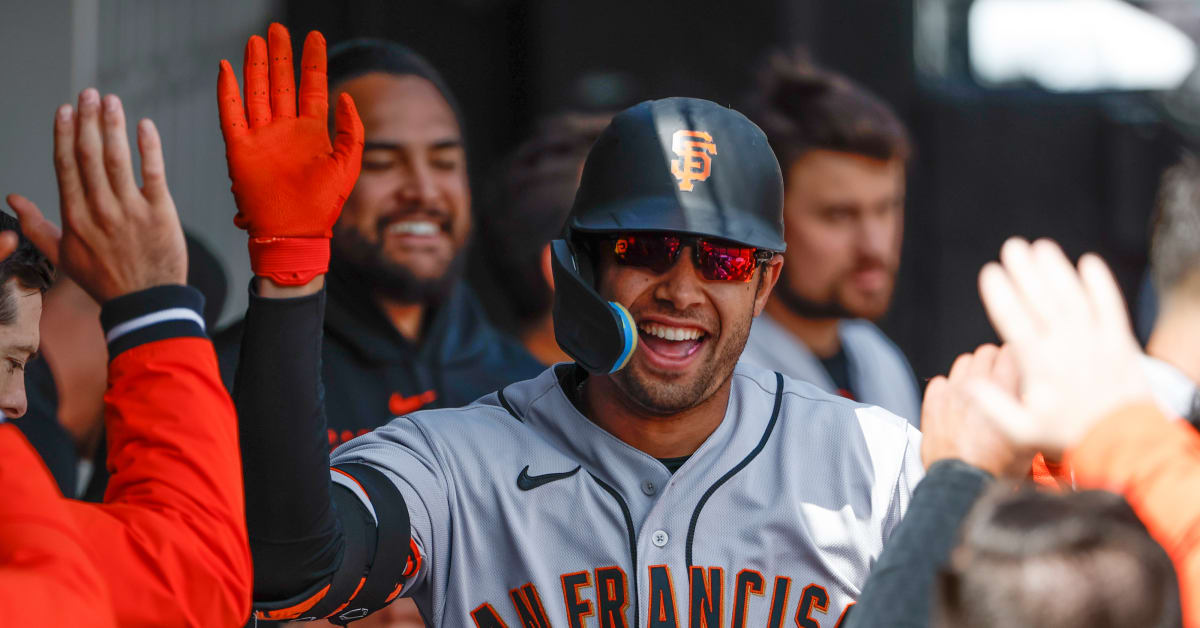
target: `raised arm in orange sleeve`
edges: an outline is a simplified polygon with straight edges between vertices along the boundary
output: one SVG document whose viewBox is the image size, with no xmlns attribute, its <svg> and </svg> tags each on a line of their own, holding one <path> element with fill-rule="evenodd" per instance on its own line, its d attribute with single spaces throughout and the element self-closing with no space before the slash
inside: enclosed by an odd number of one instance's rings
<svg viewBox="0 0 1200 628">
<path fill-rule="evenodd" d="M 86 541 L 65 508 L 65 502 L 41 460 L 14 425 L 0 425 L 0 480 L 5 496 L 0 502 L 0 623 L 13 626 L 116 626 L 106 584 L 85 552 Z"/>
<path fill-rule="evenodd" d="M 1078 445 L 1069 452 L 1068 461 L 1074 470 L 1077 483 L 1082 487 L 1105 489 L 1122 494 L 1174 562 L 1180 583 L 1185 626 L 1200 627 L 1200 435 L 1188 423 L 1168 420 L 1156 404 L 1145 403 L 1126 407 L 1110 415 L 1092 428 Z"/>
<path fill-rule="evenodd" d="M 109 386 L 105 396 L 110 478 L 104 504 L 68 503 L 77 526 L 87 535 L 89 556 L 111 586 L 112 605 L 121 626 L 242 626 L 250 615 L 252 571 L 246 528 L 235 410 L 220 380 L 214 349 L 196 320 L 203 300 L 194 290 L 181 286 L 161 286 L 113 300 L 104 306 L 102 321 L 110 340 Z M 138 321 L 158 321 L 127 332 Z"/>
</svg>

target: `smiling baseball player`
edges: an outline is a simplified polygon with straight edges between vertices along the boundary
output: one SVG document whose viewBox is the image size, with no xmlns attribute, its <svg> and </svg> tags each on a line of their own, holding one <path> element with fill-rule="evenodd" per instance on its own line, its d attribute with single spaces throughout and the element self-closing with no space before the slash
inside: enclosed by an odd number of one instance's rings
<svg viewBox="0 0 1200 628">
<path fill-rule="evenodd" d="M 573 359 L 465 406 L 406 415 L 337 449 L 329 472 L 319 380 L 322 276 L 289 272 L 288 263 L 312 272 L 312 257 L 276 256 L 253 290 L 234 396 L 239 407 L 258 616 L 271 619 L 331 617 L 336 623 L 357 619 L 403 595 L 413 597 L 429 626 L 657 626 L 837 626 L 848 610 L 921 477 L 918 431 L 887 411 L 823 393 L 813 386 L 738 362 L 753 318 L 761 311 L 782 266 L 782 182 L 779 167 L 761 131 L 739 113 L 703 100 L 673 98 L 640 104 L 617 115 L 589 154 L 563 239 L 553 242 L 556 335 Z M 251 104 L 249 128 L 228 66 L 222 73 L 222 116 L 242 225 L 273 243 L 301 237 L 316 242 L 336 194 L 358 173 L 343 135 L 357 128 L 352 103 L 339 103 L 337 149 L 301 137 L 313 127 L 282 105 Z M 274 152 L 300 163 L 329 158 L 338 164 L 303 176 L 271 171 Z M 301 100 L 314 89 L 317 51 L 306 44 Z M 256 185 L 309 187 L 274 195 L 249 189 Z M 294 93 L 272 73 L 270 94 Z"/>
</svg>

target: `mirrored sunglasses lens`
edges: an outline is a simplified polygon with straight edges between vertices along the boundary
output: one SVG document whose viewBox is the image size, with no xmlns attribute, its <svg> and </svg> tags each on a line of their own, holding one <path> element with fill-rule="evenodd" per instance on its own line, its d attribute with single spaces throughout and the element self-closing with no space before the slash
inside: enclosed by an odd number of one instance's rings
<svg viewBox="0 0 1200 628">
<path fill-rule="evenodd" d="M 755 259 L 755 249 L 749 248 L 723 245 L 706 242 L 700 242 L 698 248 L 701 275 L 706 279 L 713 281 L 748 281 L 752 275 L 756 266 Z"/>
</svg>

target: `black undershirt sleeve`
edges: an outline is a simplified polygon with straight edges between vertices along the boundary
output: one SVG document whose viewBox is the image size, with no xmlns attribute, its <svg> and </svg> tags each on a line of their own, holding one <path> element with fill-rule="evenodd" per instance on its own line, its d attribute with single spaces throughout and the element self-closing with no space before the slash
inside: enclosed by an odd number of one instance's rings
<svg viewBox="0 0 1200 628">
<path fill-rule="evenodd" d="M 275 601 L 289 598 L 328 578 L 337 569 L 344 547 L 344 533 L 332 507 L 329 456 L 320 362 L 326 292 L 293 299 L 259 298 L 252 286 L 232 396 L 238 412 L 246 502 L 246 514 L 255 575 L 254 600 Z"/>
<path fill-rule="evenodd" d="M 848 615 L 845 628 L 888 626 L 899 628 L 926 628 L 931 625 L 931 612 L 937 571 L 948 562 L 951 551 L 958 542 L 960 525 L 976 501 L 993 479 L 989 473 L 958 460 L 944 460 L 933 463 L 924 479 L 918 484 L 904 518 L 892 535 L 867 580 L 857 603 Z"/>
</svg>

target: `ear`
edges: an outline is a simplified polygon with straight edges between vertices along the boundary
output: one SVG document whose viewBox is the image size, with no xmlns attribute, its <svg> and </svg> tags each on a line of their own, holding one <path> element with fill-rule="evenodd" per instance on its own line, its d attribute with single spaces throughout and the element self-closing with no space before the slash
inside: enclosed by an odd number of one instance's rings
<svg viewBox="0 0 1200 628">
<path fill-rule="evenodd" d="M 759 285 L 756 289 L 754 308 L 754 316 L 757 317 L 763 311 L 771 293 L 780 276 L 784 261 L 784 256 L 781 254 L 776 254 L 773 258 L 761 267 L 759 271 L 760 273 Z"/>
<path fill-rule="evenodd" d="M 551 260 L 551 246 L 548 242 L 542 249 L 540 259 L 541 270 L 544 278 L 551 291 L 554 292 L 554 281 Z"/>
</svg>

